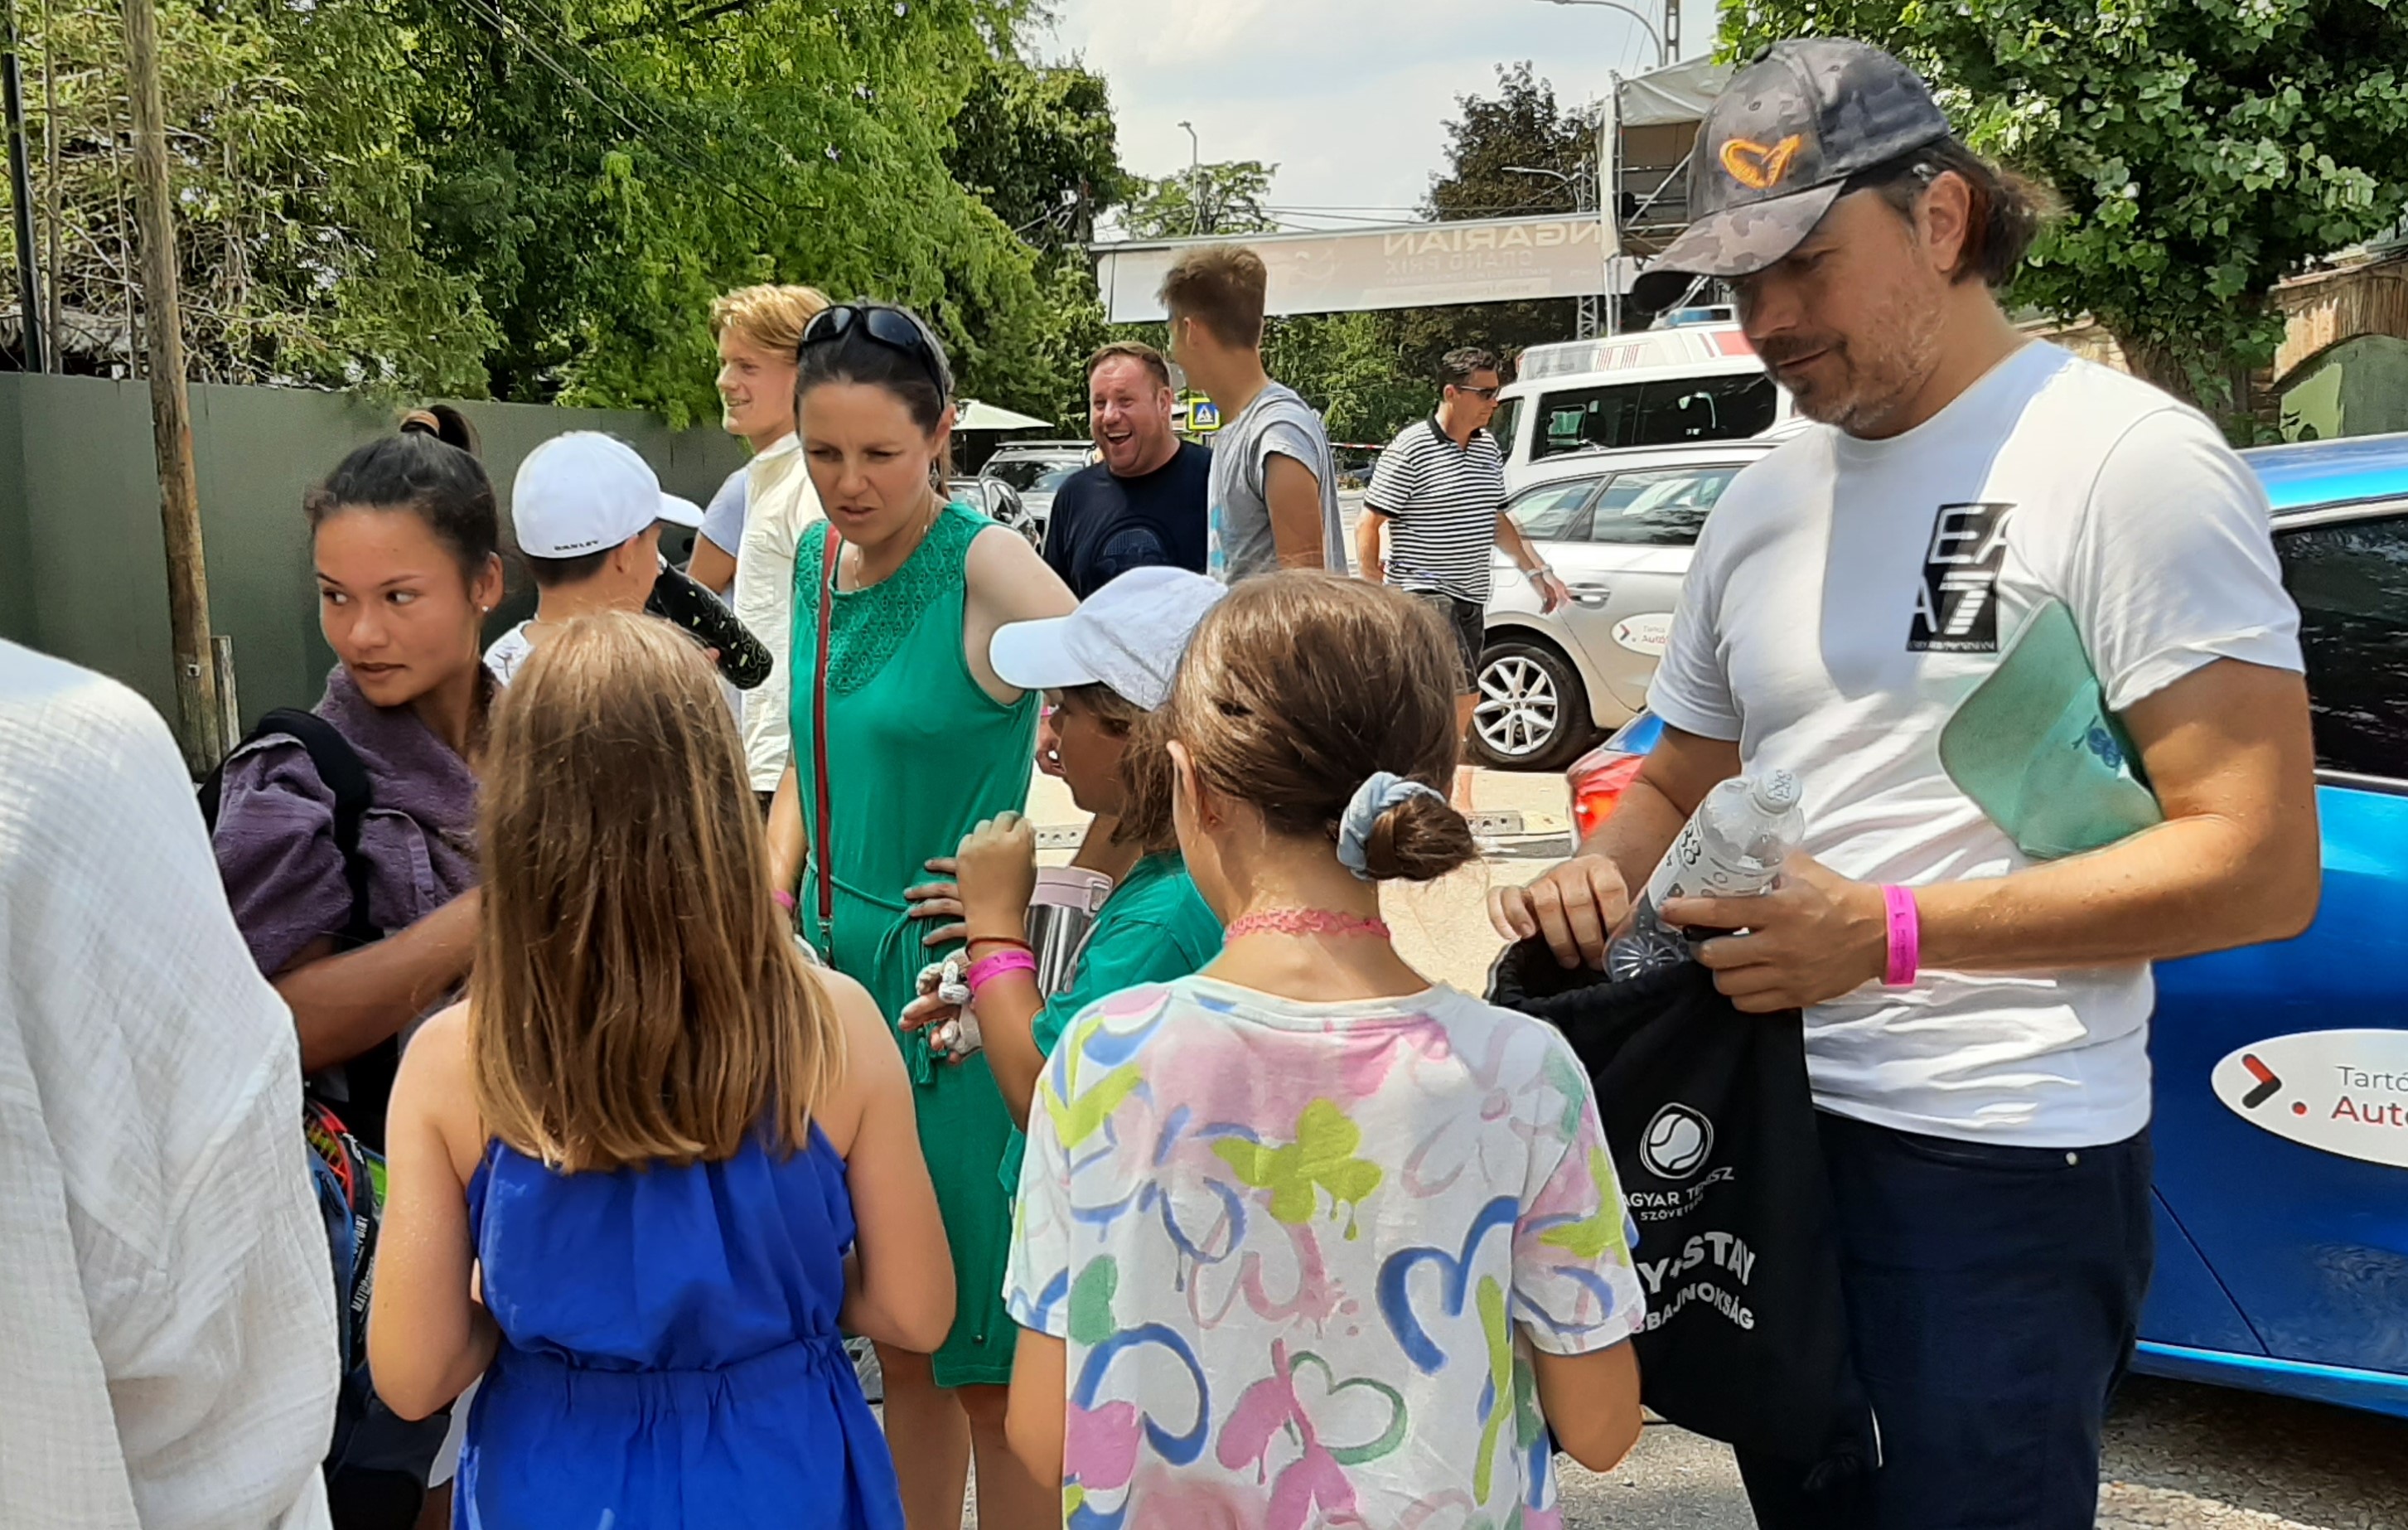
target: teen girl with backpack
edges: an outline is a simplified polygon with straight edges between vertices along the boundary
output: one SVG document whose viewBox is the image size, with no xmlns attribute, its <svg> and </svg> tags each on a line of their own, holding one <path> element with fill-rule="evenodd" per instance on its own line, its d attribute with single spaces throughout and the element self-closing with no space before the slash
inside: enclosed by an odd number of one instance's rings
<svg viewBox="0 0 2408 1530">
<path fill-rule="evenodd" d="M 481 626 L 504 594 L 495 499 L 466 417 L 440 405 L 410 413 L 398 433 L 353 450 L 305 498 L 322 631 L 338 660 L 311 713 L 270 712 L 203 787 L 202 801 L 232 913 L 254 960 L 292 1011 L 308 1086 L 313 1148 L 337 1168 L 328 1218 L 345 1317 L 346 1381 L 326 1474 L 337 1530 L 405 1530 L 415 1523 L 446 1435 L 443 1419 L 408 1425 L 378 1406 L 367 1384 L 352 1297 L 367 1289 L 378 1213 L 369 1154 L 382 1151 L 391 1085 L 407 1031 L 454 992 L 468 972 L 476 911 L 476 778 L 494 686 L 481 663 Z"/>
</svg>

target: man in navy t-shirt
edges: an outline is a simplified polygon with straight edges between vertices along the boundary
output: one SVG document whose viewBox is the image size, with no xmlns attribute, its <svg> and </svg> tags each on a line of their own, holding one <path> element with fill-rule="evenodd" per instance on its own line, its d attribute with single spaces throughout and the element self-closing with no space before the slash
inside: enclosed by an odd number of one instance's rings
<svg viewBox="0 0 2408 1530">
<path fill-rule="evenodd" d="M 1160 565 L 1203 572 L 1206 561 L 1210 451 L 1180 440 L 1170 426 L 1175 400 L 1165 358 L 1151 346 L 1125 340 L 1101 347 L 1089 361 L 1091 434 L 1104 459 L 1069 478 L 1054 498 L 1043 557 L 1082 600 L 1131 568 Z"/>
</svg>

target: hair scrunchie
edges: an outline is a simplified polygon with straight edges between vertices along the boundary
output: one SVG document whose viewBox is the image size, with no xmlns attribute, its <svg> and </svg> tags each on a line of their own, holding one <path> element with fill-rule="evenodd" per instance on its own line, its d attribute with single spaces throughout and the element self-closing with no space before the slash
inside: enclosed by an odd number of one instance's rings
<svg viewBox="0 0 2408 1530">
<path fill-rule="evenodd" d="M 1354 795 L 1340 823 L 1337 850 L 1339 860 L 1359 879 L 1372 880 L 1368 862 L 1369 842 L 1381 817 L 1388 811 L 1419 795 L 1444 801 L 1442 795 L 1425 784 L 1381 771 L 1366 779 Z"/>
</svg>

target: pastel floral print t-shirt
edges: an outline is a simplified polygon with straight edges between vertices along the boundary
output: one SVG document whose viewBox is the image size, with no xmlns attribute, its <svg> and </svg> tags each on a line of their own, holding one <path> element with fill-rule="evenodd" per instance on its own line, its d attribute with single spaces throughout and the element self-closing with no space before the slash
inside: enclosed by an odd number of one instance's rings
<svg viewBox="0 0 2408 1530">
<path fill-rule="evenodd" d="M 1006 1298 L 1018 1323 L 1065 1340 L 1068 1387 L 1063 1515 L 1070 1529 L 1352 1526 L 1551 1530 L 1561 1523 L 1529 1351 L 1595 1352 L 1629 1337 L 1643 1312 L 1627 1218 L 1584 1072 L 1555 1030 L 1442 987 L 1407 999 L 1308 1005 L 1194 976 L 1111 996 L 1081 1014 L 1049 1060 L 1032 1113 Z"/>
</svg>

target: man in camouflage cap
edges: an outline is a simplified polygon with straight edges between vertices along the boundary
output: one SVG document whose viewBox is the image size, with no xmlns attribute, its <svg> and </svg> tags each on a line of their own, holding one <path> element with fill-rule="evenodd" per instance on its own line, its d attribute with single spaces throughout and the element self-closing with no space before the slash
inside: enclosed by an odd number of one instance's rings
<svg viewBox="0 0 2408 1530">
<path fill-rule="evenodd" d="M 1746 469 L 1721 497 L 1698 542 L 1650 700 L 1666 731 L 1611 818 L 1574 859 L 1531 886 L 1491 894 L 1500 929 L 1592 962 L 1685 820 L 1719 781 L 1785 769 L 1803 785 L 1804 843 L 1775 890 L 1756 900 L 1671 900 L 1664 917 L 1713 937 L 1698 956 L 1742 1011 L 1804 1011 L 1808 1067 L 1831 1181 L 1852 1353 L 1880 1422 L 1880 1465 L 1809 1494 L 1806 1464 L 1741 1457 L 1759 1524 L 1856 1530 L 2085 1530 L 2094 1522 L 2102 1408 L 2130 1353 L 2152 1260 L 2149 1027 L 2154 961 L 2299 933 L 2319 893 L 2313 755 L 2295 610 L 2281 586 L 2263 491 L 2207 418 L 2146 384 L 2019 334 L 1997 301 L 2037 227 L 2031 197 L 1956 139 L 1925 85 L 1894 59 L 1855 41 L 1781 42 L 1738 74 L 1703 122 L 1690 170 L 1698 220 L 1643 273 L 1634 296 L 1660 306 L 1703 275 L 1728 282 L 1749 340 L 1813 428 Z M 2107 812 L 2154 793 L 2151 812 Z"/>
</svg>

